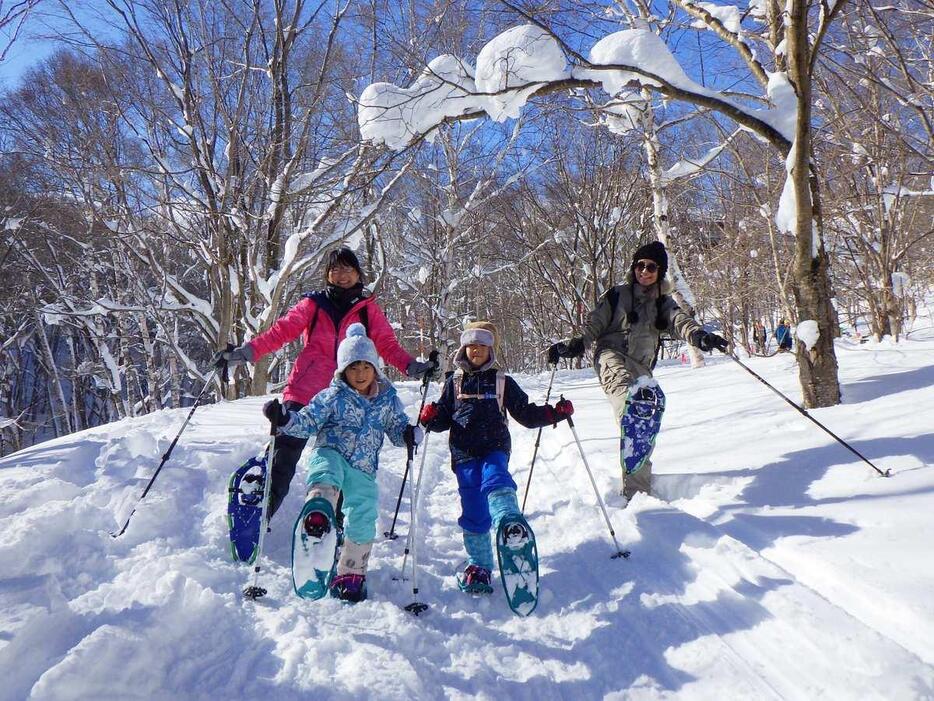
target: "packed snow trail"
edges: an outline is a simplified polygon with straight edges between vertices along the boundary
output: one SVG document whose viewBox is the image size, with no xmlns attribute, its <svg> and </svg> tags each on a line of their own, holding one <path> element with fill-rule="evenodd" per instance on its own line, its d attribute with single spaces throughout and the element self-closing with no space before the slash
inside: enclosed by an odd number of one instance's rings
<svg viewBox="0 0 934 701">
<path fill-rule="evenodd" d="M 465 558 L 459 532 L 456 482 L 450 468 L 445 435 L 430 435 L 420 502 L 418 597 L 431 608 L 417 618 L 402 609 L 413 600 L 412 581 L 398 581 L 409 517 L 407 495 L 400 510 L 396 541 L 378 540 L 367 579 L 371 599 L 351 607 L 329 599 L 305 602 L 292 593 L 289 568 L 292 524 L 302 505 L 303 483 L 299 473 L 269 533 L 260 584 L 270 592 L 255 604 L 241 599 L 251 568 L 230 562 L 224 516 L 228 473 L 266 443 L 261 397 L 201 407 L 125 534 L 117 540 L 107 534 L 125 518 L 188 410 L 167 411 L 82 432 L 0 459 L 0 674 L 0 699 L 430 698 L 531 699 L 593 698 L 934 699 L 934 569 L 928 554 L 934 531 L 929 515 L 934 445 L 926 416 L 934 415 L 933 339 L 898 345 L 839 346 L 845 403 L 814 414 L 896 476 L 882 480 L 726 359 L 714 359 L 702 372 L 665 362 L 657 373 L 669 401 L 654 460 L 661 499 L 638 496 L 625 511 L 620 508 L 618 438 L 609 407 L 591 371 L 559 371 L 553 391 L 574 401 L 576 426 L 621 545 L 632 550 L 631 560 L 610 560 L 614 547 L 568 427 L 545 428 L 525 513 L 537 535 L 541 560 L 541 603 L 528 620 L 510 613 L 497 577 L 493 595 L 477 598 L 460 592 L 452 575 Z M 405 464 L 405 450 L 385 447 L 380 468 L 381 533 L 389 527 Z M 796 398 L 796 371 L 789 356 L 748 361 L 783 391 Z M 522 496 L 536 432 L 511 423 L 514 441 L 511 467 Z M 548 374 L 517 378 L 533 399 L 543 397 Z M 401 394 L 414 414 L 419 392 L 415 383 L 401 383 Z"/>
</svg>

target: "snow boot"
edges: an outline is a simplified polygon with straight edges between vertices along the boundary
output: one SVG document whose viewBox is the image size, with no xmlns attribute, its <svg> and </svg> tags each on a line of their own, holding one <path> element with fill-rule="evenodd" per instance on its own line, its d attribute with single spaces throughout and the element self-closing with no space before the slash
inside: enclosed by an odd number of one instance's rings
<svg viewBox="0 0 934 701">
<path fill-rule="evenodd" d="M 491 584 L 491 573 L 490 569 L 473 564 L 467 566 L 463 573 L 457 577 L 458 584 L 462 591 L 473 594 L 489 594 L 493 592 L 493 588 Z"/>
<path fill-rule="evenodd" d="M 365 575 L 353 574 L 339 574 L 334 577 L 330 585 L 330 590 L 331 596 L 345 602 L 352 603 L 356 603 L 365 600 L 367 596 L 366 579 Z"/>
</svg>

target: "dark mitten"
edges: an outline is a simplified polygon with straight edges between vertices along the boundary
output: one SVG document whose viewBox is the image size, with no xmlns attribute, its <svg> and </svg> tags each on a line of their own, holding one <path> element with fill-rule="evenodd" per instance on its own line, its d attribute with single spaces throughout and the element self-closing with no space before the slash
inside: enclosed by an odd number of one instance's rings
<svg viewBox="0 0 934 701">
<path fill-rule="evenodd" d="M 403 432 L 403 437 L 405 445 L 414 449 L 416 447 L 421 444 L 424 436 L 424 432 L 420 426 L 408 424 Z"/>
<path fill-rule="evenodd" d="M 215 354 L 212 358 L 212 363 L 214 367 L 221 368 L 225 365 L 232 367 L 247 363 L 252 363 L 255 356 L 252 347 L 248 344 L 227 351 L 221 351 Z"/>
<path fill-rule="evenodd" d="M 274 399 L 264 404 L 263 409 L 263 413 L 270 422 L 280 427 L 288 424 L 290 420 L 289 411 L 280 403 L 278 399 Z"/>
<path fill-rule="evenodd" d="M 559 358 L 574 358 L 582 356 L 585 349 L 583 339 L 579 337 L 576 337 L 553 344 L 548 351 L 548 359 L 550 364 L 556 364 Z"/>
<path fill-rule="evenodd" d="M 694 330 L 690 336 L 690 343 L 706 353 L 715 349 L 725 353 L 729 351 L 729 343 L 722 337 L 713 333 L 708 333 L 702 330 Z"/>
<path fill-rule="evenodd" d="M 406 369 L 406 375 L 411 378 L 416 379 L 423 379 L 426 377 L 430 380 L 435 378 L 439 367 L 438 363 L 432 360 L 424 361 L 420 361 L 413 359 L 408 365 Z"/>
</svg>

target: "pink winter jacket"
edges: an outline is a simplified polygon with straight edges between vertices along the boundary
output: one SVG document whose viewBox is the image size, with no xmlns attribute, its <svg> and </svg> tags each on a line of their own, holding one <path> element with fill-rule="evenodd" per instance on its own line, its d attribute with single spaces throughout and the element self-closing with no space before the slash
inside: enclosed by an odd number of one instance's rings
<svg viewBox="0 0 934 701">
<path fill-rule="evenodd" d="M 400 345 L 391 326 L 373 297 L 367 297 L 354 304 L 341 320 L 339 328 L 335 328 L 332 318 L 324 308 L 318 310 L 313 331 L 309 334 L 308 330 L 318 306 L 313 298 L 305 297 L 264 332 L 249 341 L 256 360 L 301 336 L 303 345 L 286 384 L 283 400 L 307 404 L 316 394 L 329 385 L 336 370 L 336 356 L 338 344 L 345 337 L 347 328 L 353 323 L 361 321 L 360 310 L 367 307 L 368 334 L 383 360 L 403 372 L 413 359 Z"/>
</svg>

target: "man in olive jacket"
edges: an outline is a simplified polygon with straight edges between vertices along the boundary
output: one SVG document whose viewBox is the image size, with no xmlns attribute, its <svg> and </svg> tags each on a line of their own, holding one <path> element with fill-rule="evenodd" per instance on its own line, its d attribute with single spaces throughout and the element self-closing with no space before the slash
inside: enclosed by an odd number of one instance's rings
<svg viewBox="0 0 934 701">
<path fill-rule="evenodd" d="M 650 377 L 663 331 L 674 338 L 684 340 L 704 351 L 716 349 L 727 353 L 730 344 L 717 334 L 705 332 L 702 327 L 680 308 L 670 294 L 674 287 L 666 277 L 668 258 L 664 245 L 657 241 L 641 246 L 634 254 L 626 282 L 608 289 L 591 313 L 583 335 L 554 344 L 548 350 L 549 363 L 557 363 L 558 359 L 580 357 L 592 343 L 596 375 L 613 408 L 618 426 L 622 419 L 630 386 L 640 376 Z M 628 500 L 637 492 L 651 493 L 652 461 L 648 461 L 635 473 L 623 476 L 623 494 Z"/>
</svg>

